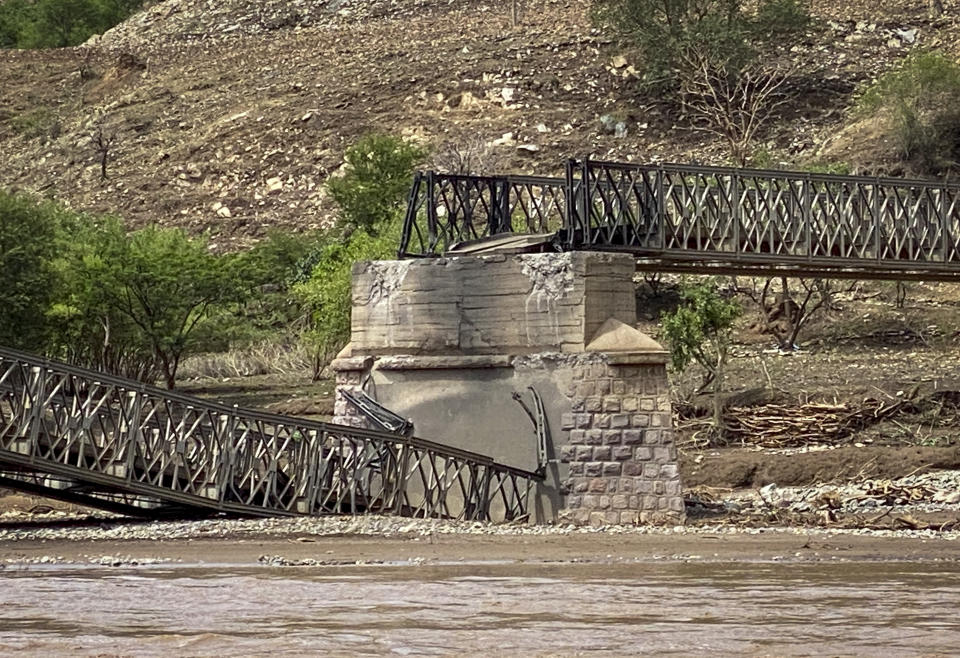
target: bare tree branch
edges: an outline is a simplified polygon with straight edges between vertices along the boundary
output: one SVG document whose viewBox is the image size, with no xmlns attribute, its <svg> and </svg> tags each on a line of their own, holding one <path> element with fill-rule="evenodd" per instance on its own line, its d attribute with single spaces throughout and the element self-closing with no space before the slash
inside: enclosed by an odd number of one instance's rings
<svg viewBox="0 0 960 658">
<path fill-rule="evenodd" d="M 773 288 L 774 278 L 765 278 L 762 288 L 758 288 L 757 279 L 752 279 L 749 285 L 742 285 L 740 281 L 734 277 L 732 283 L 734 290 L 751 301 L 759 311 L 763 324 L 761 331 L 773 337 L 781 350 L 788 351 L 795 349 L 801 332 L 818 312 L 835 308 L 835 295 L 840 292 L 850 292 L 860 283 L 855 281 L 842 288 L 837 289 L 837 282 L 826 279 L 797 279 L 803 292 L 795 297 L 791 290 L 787 277 L 779 277 L 779 292 Z"/>
<path fill-rule="evenodd" d="M 92 137 L 94 147 L 99 157 L 100 163 L 100 177 L 102 182 L 107 179 L 107 167 L 110 151 L 118 136 L 117 131 L 109 131 L 105 129 L 103 123 L 98 123 Z"/>
<path fill-rule="evenodd" d="M 707 54 L 692 49 L 683 54 L 680 72 L 680 90 L 685 109 L 692 117 L 697 128 L 724 138 L 727 142 L 734 160 L 741 165 L 745 165 L 749 156 L 749 146 L 762 127 L 787 100 L 782 91 L 783 84 L 793 75 L 793 70 L 756 62 L 737 67 L 727 60 L 716 61 Z"/>
</svg>

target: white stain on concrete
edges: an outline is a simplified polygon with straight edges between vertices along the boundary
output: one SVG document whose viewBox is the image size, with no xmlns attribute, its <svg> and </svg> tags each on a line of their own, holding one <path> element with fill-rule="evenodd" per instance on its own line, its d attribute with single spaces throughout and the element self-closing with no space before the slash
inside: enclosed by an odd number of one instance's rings
<svg viewBox="0 0 960 658">
<path fill-rule="evenodd" d="M 525 300 L 525 326 L 528 345 L 538 344 L 542 342 L 533 338 L 541 332 L 531 330 L 532 308 L 538 314 L 547 313 L 548 322 L 553 329 L 557 345 L 561 342 L 557 304 L 568 294 L 573 291 L 575 279 L 568 254 L 532 254 L 522 256 L 522 273 L 531 280 L 532 287 Z"/>
</svg>

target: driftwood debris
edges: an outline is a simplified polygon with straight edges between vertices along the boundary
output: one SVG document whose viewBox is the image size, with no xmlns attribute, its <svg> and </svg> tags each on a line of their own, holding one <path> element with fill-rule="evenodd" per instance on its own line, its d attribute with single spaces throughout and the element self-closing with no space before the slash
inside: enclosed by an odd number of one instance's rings
<svg viewBox="0 0 960 658">
<path fill-rule="evenodd" d="M 857 405 L 846 403 L 835 404 L 811 403 L 793 406 L 770 404 L 753 407 L 736 407 L 728 409 L 724 419 L 726 440 L 730 443 L 741 443 L 778 448 L 817 444 L 835 444 L 841 442 L 855 432 L 899 413 L 908 401 L 902 400 L 888 402 L 872 399 L 868 399 Z"/>
<path fill-rule="evenodd" d="M 860 431 L 882 421 L 891 420 L 897 424 L 896 417 L 900 415 L 931 413 L 939 424 L 960 426 L 960 391 L 941 390 L 918 396 L 916 388 L 901 397 L 874 398 L 833 403 L 811 402 L 795 405 L 771 401 L 761 389 L 752 389 L 738 394 L 731 394 L 724 406 L 723 445 L 749 445 L 770 448 L 787 448 L 817 445 L 838 445 L 848 441 Z M 694 428 L 706 424 L 703 411 L 697 404 L 677 405 L 678 428 Z M 698 438 L 695 432 L 692 441 Z"/>
</svg>

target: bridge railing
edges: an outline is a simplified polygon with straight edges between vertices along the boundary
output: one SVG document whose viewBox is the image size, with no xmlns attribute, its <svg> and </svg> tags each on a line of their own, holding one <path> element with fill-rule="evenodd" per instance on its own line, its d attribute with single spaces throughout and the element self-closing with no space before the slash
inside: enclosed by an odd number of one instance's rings
<svg viewBox="0 0 960 658">
<path fill-rule="evenodd" d="M 228 407 L 6 349 L 0 348 L 0 463 L 51 473 L 180 504 L 250 514 L 341 514 L 386 513 L 423 517 L 502 521 L 525 519 L 537 474 L 496 463 L 490 457 L 412 437 Z"/>
<path fill-rule="evenodd" d="M 624 248 L 639 252 L 712 255 L 733 258 L 821 261 L 847 260 L 857 265 L 876 263 L 950 264 L 960 262 L 960 212 L 960 187 L 921 181 L 696 166 L 666 165 L 653 166 L 588 161 L 573 164 L 580 187 L 567 219 L 573 248 Z"/>
<path fill-rule="evenodd" d="M 401 256 L 426 256 L 440 254 L 457 242 L 510 232 L 552 233 L 559 248 L 627 250 L 640 256 L 678 259 L 819 264 L 823 267 L 863 267 L 935 269 L 960 265 L 960 186 L 922 181 L 669 164 L 644 165 L 587 160 L 567 162 L 565 179 L 521 177 L 477 177 L 426 172 L 418 174 L 412 191 L 400 251 Z"/>
<path fill-rule="evenodd" d="M 565 222 L 568 190 L 564 179 L 527 176 L 474 176 L 431 172 L 417 172 L 410 192 L 399 252 L 400 257 L 439 255 L 458 243 L 505 233 L 551 233 L 562 229 Z"/>
</svg>

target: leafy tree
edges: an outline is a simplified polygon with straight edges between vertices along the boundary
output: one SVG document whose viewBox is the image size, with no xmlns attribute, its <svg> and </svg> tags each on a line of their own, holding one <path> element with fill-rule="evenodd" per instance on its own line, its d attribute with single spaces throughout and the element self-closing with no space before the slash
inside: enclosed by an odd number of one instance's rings
<svg viewBox="0 0 960 658">
<path fill-rule="evenodd" d="M 219 255 L 211 253 L 204 238 L 193 238 L 178 229 L 148 228 L 128 234 L 119 218 L 76 213 L 55 204 L 0 192 L 0 306 L 0 344 L 49 354 L 71 362 L 148 382 L 161 376 L 168 387 L 173 388 L 180 363 L 186 354 L 226 347 L 237 334 L 238 319 L 259 316 L 252 331 L 285 325 L 293 315 L 289 298 L 297 265 L 310 248 L 311 240 L 276 234 L 248 252 Z M 262 302 L 260 308 L 250 308 L 248 304 Z"/>
<path fill-rule="evenodd" d="M 317 376 L 322 362 L 333 355 L 349 341 L 350 329 L 352 267 L 355 262 L 391 258 L 395 255 L 400 233 L 400 222 L 394 222 L 390 227 L 382 227 L 378 235 L 373 235 L 360 228 L 344 239 L 332 239 L 325 242 L 318 251 L 316 263 L 309 278 L 294 287 L 293 292 L 298 299 L 308 310 L 310 318 L 310 328 L 305 336 L 313 347 L 317 356 Z"/>
<path fill-rule="evenodd" d="M 341 211 L 341 220 L 375 234 L 381 226 L 388 225 L 403 210 L 410 187 L 412 173 L 415 167 L 426 155 L 424 150 L 393 136 L 374 134 L 363 137 L 346 150 L 345 157 L 347 168 L 345 174 L 328 182 L 328 190 Z"/>
<path fill-rule="evenodd" d="M 47 343 L 49 327 L 45 313 L 52 300 L 56 273 L 52 260 L 56 252 L 56 236 L 62 210 L 52 203 L 38 203 L 28 197 L 0 191 L 0 296 L 0 345 L 28 350 L 40 350 Z"/>
<path fill-rule="evenodd" d="M 136 326 L 155 357 L 166 386 L 172 389 L 175 385 L 177 371 L 185 352 L 207 350 L 217 344 L 217 333 L 211 322 L 224 305 L 242 301 L 251 289 L 235 255 L 217 256 L 208 251 L 206 239 L 190 238 L 183 230 L 148 227 L 135 232 L 122 242 L 108 241 L 98 258 L 87 260 L 87 276 L 100 284 L 103 304 L 125 316 Z"/>
<path fill-rule="evenodd" d="M 642 60 L 644 86 L 651 91 L 676 91 L 684 114 L 695 127 L 726 139 L 736 164 L 747 164 L 750 144 L 773 113 L 783 102 L 782 88 L 793 72 L 782 68 L 771 54 L 808 26 L 810 17 L 804 0 L 594 0 L 594 17 L 604 28 L 617 35 L 624 44 L 636 48 Z"/>
<path fill-rule="evenodd" d="M 35 6 L 38 22 L 42 35 L 39 45 L 58 47 L 64 47 L 81 42 L 85 36 L 93 33 L 96 29 L 98 21 L 98 8 L 92 0 L 38 0 Z"/>
<path fill-rule="evenodd" d="M 903 158 L 924 174 L 936 174 L 956 164 L 960 158 L 960 65 L 955 59 L 935 51 L 916 52 L 895 68 L 882 75 L 872 84 L 866 87 L 859 96 L 857 106 L 860 116 L 878 118 L 885 122 Z"/>
<path fill-rule="evenodd" d="M 346 159 L 348 167 L 344 176 L 332 180 L 327 184 L 331 194 L 340 206 L 340 222 L 305 260 L 304 269 L 309 272 L 294 288 L 294 294 L 309 312 L 310 324 L 306 337 L 313 347 L 316 358 L 315 376 L 319 374 L 321 361 L 334 354 L 349 340 L 351 300 L 351 271 L 353 262 L 394 257 L 399 241 L 401 221 L 415 165 L 427 155 L 423 150 L 392 136 L 372 135 L 363 138 L 347 150 Z"/>
<path fill-rule="evenodd" d="M 728 360 L 734 322 L 742 311 L 735 301 L 722 297 L 712 285 L 700 283 L 682 288 L 681 295 L 682 304 L 673 312 L 665 314 L 662 318 L 663 329 L 670 346 L 672 365 L 676 371 L 682 371 L 695 362 L 703 368 L 705 375 L 702 390 L 712 384 L 713 392 L 713 417 L 714 431 L 721 437 L 723 432 L 722 413 L 722 396 L 724 385 L 724 371 Z"/>
<path fill-rule="evenodd" d="M 236 267 L 241 278 L 250 285 L 250 295 L 234 311 L 235 319 L 228 337 L 232 346 L 257 343 L 296 340 L 308 322 L 299 299 L 293 292 L 294 285 L 309 278 L 313 263 L 307 266 L 308 257 L 317 250 L 320 240 L 315 234 L 293 234 L 276 230 L 248 251 L 236 255 Z"/>
<path fill-rule="evenodd" d="M 0 3 L 0 48 L 51 48 L 77 45 L 85 41 L 93 35 L 104 32 L 125 19 L 140 7 L 140 0 L 23 0 L 7 0 Z"/>
<path fill-rule="evenodd" d="M 302 279 L 302 270 L 305 261 L 318 246 L 319 236 L 312 234 L 295 234 L 282 231 L 270 231 L 267 236 L 248 251 L 238 255 L 238 266 L 244 270 L 244 275 L 253 286 L 264 287 L 283 293 L 287 292 L 293 284 Z"/>
<path fill-rule="evenodd" d="M 31 5 L 26 0 L 7 0 L 0 4 L 0 48 L 16 48 L 21 42 L 22 34 L 30 22 Z"/>
<path fill-rule="evenodd" d="M 692 52 L 714 63 L 722 63 L 729 72 L 735 72 L 757 58 L 763 50 L 803 30 L 809 24 L 809 13 L 804 0 L 758 0 L 755 4 L 742 0 L 594 0 L 594 15 L 596 20 L 626 43 L 636 47 L 643 59 L 646 82 L 657 85 L 676 83 L 678 74 L 687 66 L 686 61 Z"/>
<path fill-rule="evenodd" d="M 47 312 L 48 319 L 57 330 L 51 333 L 47 351 L 70 362 L 146 382 L 154 381 L 159 375 L 155 356 L 139 327 L 115 306 L 110 304 L 107 292 L 115 283 L 106 264 L 109 255 L 123 249 L 127 236 L 122 222 L 116 217 L 64 213 L 59 228 L 56 259 L 52 262 L 58 274 L 53 302 Z"/>
<path fill-rule="evenodd" d="M 74 234 L 74 244 L 58 262 L 62 284 L 58 302 L 51 307 L 50 315 L 59 321 L 59 329 L 53 349 L 72 360 L 147 381 L 159 375 L 169 389 L 175 386 L 179 365 L 186 354 L 226 346 L 232 324 L 229 310 L 249 296 L 252 286 L 250 271 L 238 254 L 218 255 L 210 253 L 204 238 L 190 238 L 183 230 L 149 227 L 127 235 L 120 220 L 100 217 L 67 228 Z"/>
</svg>

